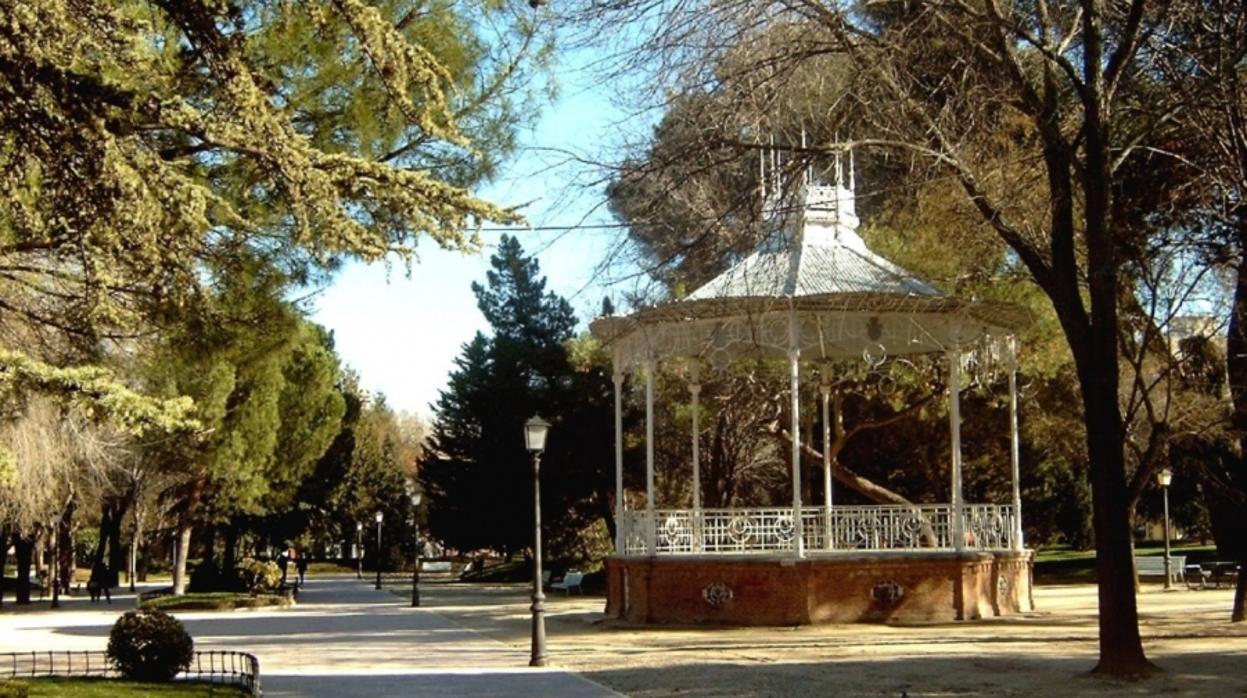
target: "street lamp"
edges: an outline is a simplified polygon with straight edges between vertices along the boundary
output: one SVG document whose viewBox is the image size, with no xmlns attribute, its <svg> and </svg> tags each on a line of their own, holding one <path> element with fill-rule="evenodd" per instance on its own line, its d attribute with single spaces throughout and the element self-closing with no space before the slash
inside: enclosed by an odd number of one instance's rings
<svg viewBox="0 0 1247 698">
<path fill-rule="evenodd" d="M 52 568 L 50 577 L 52 581 L 52 597 L 51 608 L 55 609 L 60 607 L 60 558 L 61 554 L 60 545 L 60 537 L 59 516 L 53 527 Z M 100 584 L 106 583 L 102 578 L 97 582 Z"/>
<path fill-rule="evenodd" d="M 378 510 L 374 517 L 377 527 L 377 558 L 376 562 L 377 568 L 375 589 L 382 590 L 381 563 L 382 553 L 381 542 L 382 524 L 384 516 L 382 512 Z"/>
<path fill-rule="evenodd" d="M 1170 528 L 1168 490 L 1172 480 L 1172 469 L 1165 468 L 1158 473 L 1157 479 L 1162 488 L 1163 494 L 1164 524 L 1164 537 L 1165 541 L 1164 556 L 1164 571 L 1165 575 L 1164 584 L 1165 589 L 1171 588 L 1171 579 Z"/>
<path fill-rule="evenodd" d="M 534 571 L 532 601 L 532 634 L 530 666 L 539 667 L 546 665 L 546 653 L 544 611 L 544 602 L 545 598 L 542 587 L 542 557 L 539 474 L 541 453 L 544 449 L 547 434 L 550 424 L 539 416 L 535 416 L 526 421 L 524 428 L 525 443 L 528 451 L 532 454 L 533 464 L 534 499 Z"/>
<path fill-rule="evenodd" d="M 415 544 L 412 584 L 412 598 L 411 607 L 420 607 L 419 586 L 419 575 L 421 551 L 418 521 L 418 508 L 422 499 L 421 493 L 416 493 L 411 496 L 413 510 L 412 514 L 414 527 L 414 546 Z"/>
<path fill-rule="evenodd" d="M 362 579 L 362 562 L 363 556 L 362 537 L 363 523 L 358 521 L 356 525 L 357 537 L 357 543 L 355 549 L 357 560 L 357 579 Z"/>
</svg>

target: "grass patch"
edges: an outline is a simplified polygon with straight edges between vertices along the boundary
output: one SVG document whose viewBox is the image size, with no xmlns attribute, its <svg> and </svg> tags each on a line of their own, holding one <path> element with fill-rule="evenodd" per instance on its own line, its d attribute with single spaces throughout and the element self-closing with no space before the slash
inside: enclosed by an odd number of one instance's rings
<svg viewBox="0 0 1247 698">
<path fill-rule="evenodd" d="M 308 575 L 319 574 L 355 574 L 356 570 L 356 566 L 348 566 L 331 562 L 310 562 L 308 568 Z M 291 569 L 296 569 L 294 565 L 291 565 Z"/>
<path fill-rule="evenodd" d="M 0 681 L 0 696 L 47 698 L 70 696 L 77 698 L 109 698 L 113 697 L 140 698 L 182 698 L 186 697 L 201 698 L 231 698 L 249 696 L 249 692 L 240 686 L 232 685 L 210 684 L 203 682 L 180 681 L 165 683 L 152 683 L 96 678 L 40 678 L 20 681 Z"/>
<path fill-rule="evenodd" d="M 1095 550 L 1075 550 L 1065 546 L 1052 546 L 1037 550 L 1034 566 L 1036 583 L 1060 584 L 1065 583 L 1092 583 L 1096 582 L 1095 565 Z M 1187 564 L 1197 564 L 1219 559 L 1214 545 L 1171 545 L 1171 555 L 1182 555 L 1187 557 Z M 1164 555 L 1163 543 L 1136 544 L 1136 555 L 1140 557 Z"/>
<path fill-rule="evenodd" d="M 469 582 L 492 583 L 503 583 L 528 581 L 532 579 L 532 569 L 526 560 L 514 560 L 510 562 L 500 562 L 486 565 L 483 569 L 475 570 L 462 575 L 459 579 Z"/>
<path fill-rule="evenodd" d="M 511 562 L 500 562 L 487 566 L 482 570 L 470 572 L 459 577 L 460 581 L 478 583 L 532 583 L 533 575 L 531 564 L 525 560 L 516 560 Z M 579 594 L 606 594 L 606 577 L 603 569 L 593 572 L 585 573 Z M 554 568 L 551 581 L 561 580 L 565 571 L 559 568 Z M 395 593 L 405 593 L 409 596 L 409 592 L 399 592 Z M 550 593 L 547 586 L 547 594 Z"/>
<path fill-rule="evenodd" d="M 231 610 L 241 608 L 249 608 L 291 605 L 291 600 L 284 595 L 274 594 L 254 594 L 235 592 L 197 592 L 180 596 L 168 595 L 153 596 L 140 602 L 140 608 L 153 608 L 165 611 L 192 610 Z"/>
</svg>

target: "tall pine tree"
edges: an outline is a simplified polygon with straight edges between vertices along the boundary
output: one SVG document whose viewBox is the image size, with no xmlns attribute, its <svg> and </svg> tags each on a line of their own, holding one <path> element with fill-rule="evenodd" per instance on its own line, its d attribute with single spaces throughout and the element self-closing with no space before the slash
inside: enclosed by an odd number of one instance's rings
<svg viewBox="0 0 1247 698">
<path fill-rule="evenodd" d="M 493 548 L 508 555 L 531 544 L 531 461 L 523 446 L 522 424 L 536 413 L 554 422 L 543 463 L 543 515 L 548 530 L 564 530 L 584 524 L 578 517 L 586 502 L 601 499 L 600 469 L 587 465 L 609 457 L 610 440 L 590 439 L 561 427 L 586 416 L 583 396 L 595 392 L 580 383 L 589 378 L 602 382 L 602 372 L 573 371 L 566 346 L 574 335 L 576 319 L 568 302 L 548 290 L 536 259 L 525 254 L 516 238 L 503 236 L 485 284 L 472 284 L 481 310 L 493 329 L 492 337 L 478 334 L 465 347 L 438 402 L 431 442 L 421 465 L 421 480 L 430 497 L 429 524 L 433 535 L 459 549 Z M 608 416 L 596 420 L 609 427 Z"/>
</svg>

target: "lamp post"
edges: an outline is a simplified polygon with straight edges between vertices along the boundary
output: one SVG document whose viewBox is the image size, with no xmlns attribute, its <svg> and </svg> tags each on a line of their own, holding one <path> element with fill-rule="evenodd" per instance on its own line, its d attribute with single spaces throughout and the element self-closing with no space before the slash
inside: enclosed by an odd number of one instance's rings
<svg viewBox="0 0 1247 698">
<path fill-rule="evenodd" d="M 544 449 L 547 434 L 550 424 L 539 416 L 533 416 L 524 425 L 525 444 L 533 459 L 534 505 L 534 571 L 532 601 L 532 633 L 530 666 L 539 667 L 546 665 L 546 644 L 545 640 L 544 603 L 545 598 L 542 587 L 542 555 L 539 474 L 541 453 Z"/>
<path fill-rule="evenodd" d="M 60 607 L 60 550 L 60 539 L 59 516 L 52 527 L 53 535 L 51 570 L 52 597 L 51 608 L 55 609 Z M 99 579 L 97 583 L 101 584 L 105 583 L 103 579 Z"/>
<path fill-rule="evenodd" d="M 1164 537 L 1165 541 L 1164 554 L 1164 571 L 1165 575 L 1164 584 L 1164 589 L 1170 589 L 1172 572 L 1171 567 L 1170 540 L 1170 528 L 1168 490 L 1172 480 L 1172 469 L 1166 467 L 1158 473 L 1157 480 L 1162 487 L 1163 495 L 1164 525 Z"/>
<path fill-rule="evenodd" d="M 356 525 L 357 540 L 355 549 L 357 561 L 357 579 L 362 579 L 362 562 L 363 556 L 362 537 L 363 523 L 358 521 Z"/>
<path fill-rule="evenodd" d="M 411 496 L 411 500 L 413 508 L 412 514 L 414 527 L 414 558 L 412 582 L 412 598 L 411 607 L 420 607 L 419 586 L 419 578 L 421 549 L 418 522 L 418 508 L 422 499 L 421 493 L 416 493 Z"/>
<path fill-rule="evenodd" d="M 375 513 L 374 519 L 377 525 L 377 558 L 376 563 L 377 567 L 375 587 L 378 591 L 382 589 L 381 563 L 382 555 L 381 539 L 382 529 L 382 524 L 384 516 L 382 512 L 379 511 Z"/>
</svg>

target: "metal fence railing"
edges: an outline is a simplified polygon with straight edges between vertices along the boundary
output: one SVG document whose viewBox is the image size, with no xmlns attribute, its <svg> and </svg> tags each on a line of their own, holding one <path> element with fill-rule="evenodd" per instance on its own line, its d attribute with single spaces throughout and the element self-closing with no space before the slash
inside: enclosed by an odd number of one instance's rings
<svg viewBox="0 0 1247 698">
<path fill-rule="evenodd" d="M 955 541 L 953 508 L 946 504 L 837 506 L 829 510 L 822 507 L 805 507 L 800 511 L 801 531 L 805 550 L 811 552 L 1010 550 L 1021 544 L 1016 535 L 1016 514 L 1011 505 L 965 504 L 960 508 L 961 545 Z M 622 520 L 625 555 L 774 553 L 795 550 L 797 531 L 792 508 L 765 508 L 633 510 L 625 512 Z"/>
<path fill-rule="evenodd" d="M 0 678 L 10 679 L 55 677 L 76 678 L 115 678 L 119 675 L 104 651 L 80 651 L 56 650 L 0 653 Z M 234 684 L 246 688 L 252 696 L 262 696 L 260 665 L 258 658 L 250 653 L 227 650 L 195 651 L 191 666 L 174 679 L 201 681 L 218 684 Z"/>
</svg>

